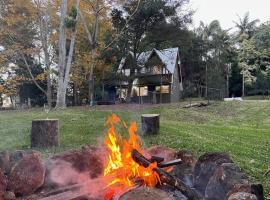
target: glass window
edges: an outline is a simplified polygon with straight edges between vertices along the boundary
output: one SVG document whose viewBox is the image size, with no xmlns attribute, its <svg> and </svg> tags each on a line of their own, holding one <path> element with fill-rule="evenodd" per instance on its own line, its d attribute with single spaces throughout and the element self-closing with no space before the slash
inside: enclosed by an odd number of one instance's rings
<svg viewBox="0 0 270 200">
<path fill-rule="evenodd" d="M 161 88 L 161 93 L 168 94 L 169 92 L 169 85 L 162 85 Z M 160 86 L 156 86 L 156 88 L 155 88 L 157 93 L 160 93 Z"/>
<path fill-rule="evenodd" d="M 147 96 L 148 94 L 148 87 L 146 86 L 140 87 L 134 86 L 132 89 L 132 96 Z"/>
</svg>

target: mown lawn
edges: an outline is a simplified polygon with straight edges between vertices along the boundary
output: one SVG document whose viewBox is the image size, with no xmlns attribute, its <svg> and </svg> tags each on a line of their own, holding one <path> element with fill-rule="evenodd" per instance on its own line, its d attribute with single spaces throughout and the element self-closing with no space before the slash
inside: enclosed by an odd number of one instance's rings
<svg viewBox="0 0 270 200">
<path fill-rule="evenodd" d="M 91 108 L 86 107 L 74 108 L 69 108 L 65 110 L 54 110 L 49 113 L 49 118 L 56 118 L 60 120 L 61 146 L 55 149 L 41 149 L 47 156 L 56 152 L 74 148 L 79 148 L 84 145 L 101 143 L 106 131 L 105 122 L 107 116 L 114 112 L 127 122 L 134 121 L 140 122 L 140 115 L 143 113 L 161 113 L 161 133 L 157 136 L 150 136 L 144 138 L 145 147 L 154 144 L 159 144 L 178 149 L 187 149 L 192 150 L 197 157 L 207 151 L 224 151 L 230 153 L 231 156 L 250 177 L 253 182 L 261 182 L 265 187 L 268 195 L 270 191 L 270 176 L 266 177 L 262 176 L 270 164 L 270 101 L 261 101 L 251 100 L 242 102 L 221 102 L 215 103 L 210 106 L 201 108 L 191 108 L 187 109 L 183 108 L 184 102 L 178 104 L 164 105 L 157 107 L 148 107 L 132 106 L 128 108 L 115 106 Z M 0 112 L 0 150 L 11 149 L 9 150 L 29 148 L 29 137 L 32 119 L 47 118 L 45 111 L 40 110 L 33 110 L 29 111 L 10 111 Z"/>
</svg>

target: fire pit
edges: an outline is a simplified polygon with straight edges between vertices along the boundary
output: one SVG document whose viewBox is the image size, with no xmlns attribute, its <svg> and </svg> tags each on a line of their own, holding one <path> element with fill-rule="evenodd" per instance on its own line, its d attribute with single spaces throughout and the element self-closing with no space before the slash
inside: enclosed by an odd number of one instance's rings
<svg viewBox="0 0 270 200">
<path fill-rule="evenodd" d="M 183 150 L 178 151 L 164 147 L 152 147 L 148 149 L 142 149 L 142 142 L 140 137 L 136 135 L 137 127 L 135 122 L 131 123 L 129 126 L 114 114 L 107 119 L 108 132 L 105 142 L 105 147 L 86 147 L 81 150 L 72 151 L 54 156 L 46 162 L 46 170 L 45 181 L 42 187 L 34 194 L 22 197 L 22 199 L 63 200 L 77 200 L 81 199 L 98 200 L 128 200 L 132 199 L 149 200 L 155 199 L 166 200 L 200 200 L 204 199 L 209 200 L 259 200 L 263 199 L 263 189 L 261 185 L 257 185 L 251 184 L 246 176 L 232 160 L 228 154 L 215 152 L 204 154 L 196 161 L 190 151 Z M 128 138 L 122 131 L 127 129 Z M 12 192 L 17 193 L 11 188 L 7 188 Z"/>
</svg>

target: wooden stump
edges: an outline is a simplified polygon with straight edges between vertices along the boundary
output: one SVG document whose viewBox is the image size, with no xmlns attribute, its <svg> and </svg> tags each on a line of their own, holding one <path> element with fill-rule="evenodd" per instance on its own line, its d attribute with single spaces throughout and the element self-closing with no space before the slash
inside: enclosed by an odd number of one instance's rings
<svg viewBox="0 0 270 200">
<path fill-rule="evenodd" d="M 158 114 L 144 114 L 141 116 L 142 130 L 142 134 L 144 135 L 153 134 L 157 134 L 159 133 L 160 125 L 159 118 L 160 120 L 160 115 Z"/>
<path fill-rule="evenodd" d="M 52 119 L 45 119 L 43 120 L 34 120 L 32 121 L 31 140 L 31 148 L 39 147 L 44 148 L 48 147 L 57 146 L 59 145 L 59 141 L 58 137 L 59 129 L 58 120 Z"/>
</svg>

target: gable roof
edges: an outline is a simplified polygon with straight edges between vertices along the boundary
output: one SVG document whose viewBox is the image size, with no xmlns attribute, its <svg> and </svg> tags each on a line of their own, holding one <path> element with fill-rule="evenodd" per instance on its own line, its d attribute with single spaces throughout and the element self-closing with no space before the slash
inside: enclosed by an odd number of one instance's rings
<svg viewBox="0 0 270 200">
<path fill-rule="evenodd" d="M 177 58 L 179 50 L 178 48 L 170 48 L 161 50 L 154 49 L 151 51 L 144 52 L 140 53 L 139 57 L 138 58 L 138 65 L 142 67 L 144 66 L 144 65 L 150 57 L 154 52 L 158 55 L 160 59 L 168 70 L 171 72 L 169 73 L 174 73 L 175 65 L 176 67 Z M 121 70 L 125 64 L 126 60 L 126 58 L 122 58 L 122 59 L 119 66 L 119 70 Z M 131 55 L 133 56 L 132 53 Z"/>
</svg>

